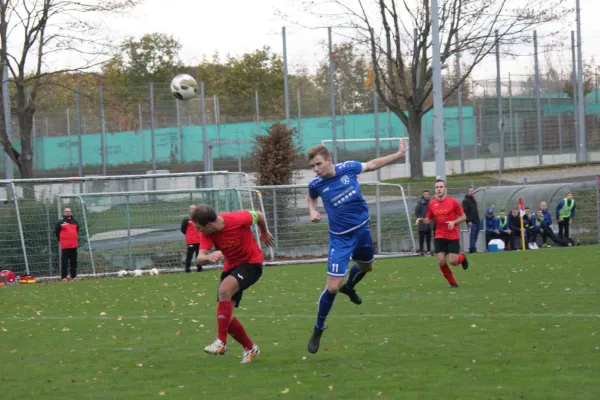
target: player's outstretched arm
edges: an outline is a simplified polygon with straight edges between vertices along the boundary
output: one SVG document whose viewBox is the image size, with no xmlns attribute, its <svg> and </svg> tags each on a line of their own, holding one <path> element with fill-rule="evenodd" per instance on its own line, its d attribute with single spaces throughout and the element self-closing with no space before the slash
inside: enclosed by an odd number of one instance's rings
<svg viewBox="0 0 600 400">
<path fill-rule="evenodd" d="M 402 138 L 400 141 L 399 149 L 396 153 L 374 159 L 366 163 L 364 168 L 362 172 L 375 171 L 391 163 L 404 156 L 406 152 L 406 139 Z"/>
<path fill-rule="evenodd" d="M 262 242 L 271 247 L 273 247 L 275 244 L 274 236 L 269 232 L 264 215 L 260 212 L 256 212 L 258 218 L 257 219 L 256 223 L 259 228 L 260 232 L 260 238 Z"/>
</svg>

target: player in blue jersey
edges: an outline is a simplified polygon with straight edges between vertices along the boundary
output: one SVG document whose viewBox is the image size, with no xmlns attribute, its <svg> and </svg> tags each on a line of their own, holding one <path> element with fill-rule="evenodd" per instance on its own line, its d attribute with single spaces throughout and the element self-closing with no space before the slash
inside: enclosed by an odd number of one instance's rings
<svg viewBox="0 0 600 400">
<path fill-rule="evenodd" d="M 316 326 L 307 346 L 310 353 L 318 352 L 326 318 L 332 307 L 338 291 L 348 296 L 353 303 L 358 304 L 363 303 L 353 287 L 373 268 L 374 251 L 371 231 L 369 225 L 370 218 L 367 204 L 361 193 L 357 176 L 361 173 L 377 170 L 404 156 L 406 139 L 402 139 L 398 151 L 393 154 L 375 159 L 365 163 L 350 161 L 334 165 L 332 158 L 327 148 L 321 145 L 313 147 L 307 152 L 311 167 L 317 175 L 308 185 L 308 204 L 311 222 L 317 223 L 322 219 L 317 207 L 320 196 L 329 220 L 330 241 L 328 255 L 327 286 L 320 296 Z M 345 284 L 344 281 L 351 258 L 354 262 L 349 272 L 349 276 Z"/>
</svg>

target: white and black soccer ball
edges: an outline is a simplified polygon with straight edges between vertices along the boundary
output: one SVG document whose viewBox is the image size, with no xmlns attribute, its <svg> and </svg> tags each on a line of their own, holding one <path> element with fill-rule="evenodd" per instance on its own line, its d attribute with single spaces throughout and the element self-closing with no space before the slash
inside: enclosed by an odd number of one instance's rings
<svg viewBox="0 0 600 400">
<path fill-rule="evenodd" d="M 184 101 L 189 100 L 198 96 L 198 84 L 194 78 L 187 74 L 179 74 L 172 79 L 171 84 L 171 91 L 174 97 L 179 100 Z"/>
</svg>

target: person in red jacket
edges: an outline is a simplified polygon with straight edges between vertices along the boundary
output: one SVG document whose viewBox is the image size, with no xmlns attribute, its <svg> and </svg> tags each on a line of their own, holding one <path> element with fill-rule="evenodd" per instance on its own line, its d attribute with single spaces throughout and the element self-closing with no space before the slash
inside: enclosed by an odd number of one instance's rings
<svg viewBox="0 0 600 400">
<path fill-rule="evenodd" d="M 72 217 L 72 210 L 69 208 L 65 208 L 63 214 L 63 218 L 56 223 L 55 230 L 56 236 L 60 244 L 61 252 L 61 279 L 64 281 L 68 281 L 67 274 L 67 268 L 70 264 L 70 275 L 72 280 L 78 280 L 77 275 L 77 259 L 78 245 L 79 225 L 76 219 Z"/>
<path fill-rule="evenodd" d="M 190 274 L 191 270 L 191 264 L 193 256 L 198 256 L 199 247 L 200 243 L 200 232 L 196 228 L 194 224 L 191 220 L 192 214 L 197 207 L 194 205 L 190 205 L 189 210 L 189 215 L 183 219 L 181 226 L 181 231 L 185 236 L 187 251 L 185 265 L 185 272 Z M 200 272 L 202 271 L 202 265 L 197 265 L 197 271 Z"/>
</svg>

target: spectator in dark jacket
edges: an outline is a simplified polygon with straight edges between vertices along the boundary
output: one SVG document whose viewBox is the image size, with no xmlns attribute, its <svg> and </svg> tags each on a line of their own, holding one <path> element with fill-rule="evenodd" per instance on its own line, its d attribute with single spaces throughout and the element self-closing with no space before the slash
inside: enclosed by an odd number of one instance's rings
<svg viewBox="0 0 600 400">
<path fill-rule="evenodd" d="M 63 214 L 63 218 L 56 223 L 55 228 L 55 233 L 61 249 L 61 279 L 64 281 L 68 281 L 68 268 L 70 265 L 70 275 L 72 280 L 78 280 L 77 275 L 77 259 L 78 247 L 79 225 L 77 220 L 72 215 L 72 210 L 69 208 L 65 208 Z"/>
<path fill-rule="evenodd" d="M 512 251 L 517 249 L 516 243 L 516 239 L 521 237 L 522 232 L 521 231 L 521 226 L 519 208 L 513 208 L 509 217 L 509 226 L 511 233 L 511 237 L 509 238 L 510 248 Z"/>
<path fill-rule="evenodd" d="M 532 219 L 530 233 L 531 231 L 530 244 L 530 248 L 539 249 L 536 243 L 537 235 L 540 234 L 544 241 L 548 238 L 552 240 L 556 244 L 560 246 L 568 246 L 570 241 L 560 239 L 556 236 L 548 222 L 548 220 L 543 211 L 545 210 L 539 209 L 536 214 Z M 544 243 L 544 247 L 551 247 L 549 246 Z"/>
<path fill-rule="evenodd" d="M 419 236 L 419 252 L 422 257 L 425 253 L 424 252 L 424 243 L 426 240 L 427 250 L 427 255 L 432 255 L 431 251 L 431 247 L 432 229 L 431 224 L 419 224 L 418 228 Z M 430 194 L 428 190 L 424 191 L 422 196 L 419 200 L 415 209 L 415 214 L 416 218 L 426 218 L 428 207 L 430 200 Z"/>
<path fill-rule="evenodd" d="M 477 241 L 480 229 L 481 229 L 481 223 L 480 218 L 478 213 L 478 209 L 477 202 L 474 197 L 475 190 L 473 187 L 469 187 L 467 193 L 463 199 L 462 206 L 466 216 L 466 221 L 470 230 L 469 253 L 475 253 L 477 250 Z"/>
<path fill-rule="evenodd" d="M 540 204 L 540 208 L 542 211 L 544 219 L 543 224 L 545 227 L 544 231 L 545 233 L 542 237 L 543 247 L 547 248 L 551 247 L 547 242 L 547 238 L 549 237 L 548 232 L 552 230 L 552 234 L 554 233 L 551 227 L 552 223 L 552 218 L 551 214 L 548 209 L 547 202 L 545 201 L 541 201 Z"/>
</svg>

